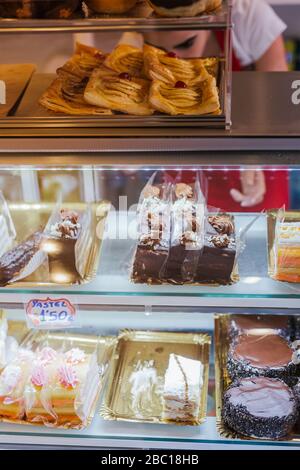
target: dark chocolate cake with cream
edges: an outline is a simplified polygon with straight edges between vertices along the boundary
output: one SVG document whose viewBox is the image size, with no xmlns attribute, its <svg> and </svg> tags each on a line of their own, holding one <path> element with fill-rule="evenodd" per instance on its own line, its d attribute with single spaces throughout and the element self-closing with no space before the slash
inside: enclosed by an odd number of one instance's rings
<svg viewBox="0 0 300 470">
<path fill-rule="evenodd" d="M 200 201 L 196 190 L 192 186 L 182 183 L 178 183 L 174 189 L 174 201 L 172 205 L 171 214 L 171 233 L 170 248 L 166 268 L 165 276 L 168 281 L 181 284 L 185 282 L 193 282 L 199 258 L 202 248 L 202 237 L 204 221 L 204 204 Z"/>
<path fill-rule="evenodd" d="M 204 283 L 209 283 L 213 282 L 221 284 L 230 284 L 232 280 L 231 278 L 235 263 L 236 253 L 236 248 L 235 225 L 233 215 L 225 214 L 212 215 L 207 217 L 205 222 L 204 231 L 203 247 L 198 262 L 194 280 L 195 282 Z"/>
<path fill-rule="evenodd" d="M 153 186 L 148 185 L 143 192 L 143 200 L 138 212 L 139 225 L 138 230 L 138 242 L 134 257 L 132 272 L 132 281 L 139 283 L 147 283 L 152 284 L 161 283 L 164 276 L 164 272 L 169 250 L 170 230 L 169 201 L 165 199 L 163 187 Z"/>
</svg>

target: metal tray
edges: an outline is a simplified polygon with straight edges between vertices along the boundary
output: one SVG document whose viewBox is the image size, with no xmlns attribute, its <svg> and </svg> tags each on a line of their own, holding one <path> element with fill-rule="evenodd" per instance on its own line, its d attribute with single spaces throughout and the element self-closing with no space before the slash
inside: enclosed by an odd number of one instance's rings
<svg viewBox="0 0 300 470">
<path fill-rule="evenodd" d="M 79 128 L 134 127 L 168 127 L 174 125 L 182 127 L 225 127 L 226 122 L 225 111 L 225 61 L 220 59 L 219 66 L 218 83 L 221 109 L 222 113 L 218 115 L 209 114 L 198 116 L 170 116 L 162 114 L 157 114 L 150 116 L 135 116 L 123 114 L 116 114 L 109 116 L 96 116 L 86 117 L 61 115 L 45 109 L 39 104 L 39 100 L 44 91 L 48 88 L 57 75 L 53 74 L 34 74 L 21 102 L 14 116 L 0 120 L 0 127 L 26 128 L 30 127 L 39 128 L 43 128 L 47 127 L 56 128 L 66 127 Z"/>
<path fill-rule="evenodd" d="M 94 203 L 90 205 L 92 212 L 92 223 L 90 228 L 90 233 L 92 240 L 90 244 L 90 251 L 86 254 L 87 258 L 85 275 L 81 278 L 75 272 L 71 279 L 69 274 L 70 281 L 65 281 L 61 283 L 54 282 L 50 277 L 48 267 L 48 263 L 44 263 L 32 274 L 26 278 L 6 285 L 5 288 L 13 288 L 18 287 L 22 288 L 39 287 L 69 286 L 79 284 L 85 284 L 91 281 L 96 276 L 98 268 L 107 213 L 109 209 L 109 203 L 105 201 L 98 203 Z M 55 203 L 10 203 L 9 207 L 12 218 L 16 228 L 17 238 L 18 242 L 24 240 L 36 230 L 42 229 L 46 224 L 55 206 Z M 62 206 L 77 211 L 84 210 L 88 205 L 84 203 L 67 203 Z M 62 275 L 64 274 L 62 266 Z"/>
<path fill-rule="evenodd" d="M 194 17 L 184 18 L 167 18 L 159 17 L 154 14 L 152 9 L 145 0 L 141 0 L 136 6 L 124 15 L 102 15 L 90 14 L 88 18 L 84 18 L 84 15 L 80 13 L 69 19 L 30 19 L 0 18 L 0 32 L 8 33 L 23 32 L 55 32 L 62 31 L 77 32 L 106 31 L 138 31 L 161 30 L 178 30 L 225 29 L 231 26 L 231 18 L 230 13 L 232 0 L 223 0 L 223 6 L 214 12 Z"/>
<path fill-rule="evenodd" d="M 260 439 L 256 437 L 245 436 L 232 430 L 225 425 L 222 419 L 222 412 L 223 394 L 232 382 L 229 376 L 227 368 L 227 360 L 230 343 L 228 331 L 228 326 L 231 315 L 229 314 L 221 314 L 219 315 L 215 315 L 215 384 L 216 402 L 216 421 L 217 429 L 221 437 L 228 439 L 251 440 L 270 441 L 274 441 L 274 439 Z M 296 442 L 300 442 L 300 434 L 294 433 L 280 440 Z"/>
<path fill-rule="evenodd" d="M 108 384 L 100 414 L 104 419 L 108 420 L 185 425 L 199 425 L 204 421 L 206 416 L 208 385 L 210 337 L 206 334 L 194 333 L 184 333 L 137 331 L 125 330 L 120 334 L 112 362 Z M 163 391 L 163 382 L 171 352 L 177 354 L 201 361 L 204 367 L 203 376 L 203 382 L 198 419 L 193 423 L 177 421 L 164 421 L 162 414 L 162 405 L 161 398 Z M 130 377 L 139 364 L 144 368 L 151 367 L 155 369 L 158 381 L 156 386 L 144 387 L 138 404 L 132 402 Z"/>
</svg>

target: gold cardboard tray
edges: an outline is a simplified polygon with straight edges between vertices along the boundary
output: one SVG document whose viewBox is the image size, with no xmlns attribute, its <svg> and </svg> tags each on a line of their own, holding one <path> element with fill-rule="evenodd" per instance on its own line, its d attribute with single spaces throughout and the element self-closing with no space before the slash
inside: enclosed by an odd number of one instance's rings
<svg viewBox="0 0 300 470">
<path fill-rule="evenodd" d="M 106 200 L 101 202 L 90 204 L 92 215 L 92 221 L 90 229 L 90 234 L 92 241 L 90 244 L 90 250 L 87 254 L 88 259 L 85 265 L 85 274 L 81 279 L 76 272 L 71 278 L 69 272 L 64 277 L 64 272 L 58 273 L 62 275 L 64 282 L 58 283 L 50 279 L 49 271 L 47 262 L 43 263 L 36 271 L 26 278 L 6 285 L 5 288 L 26 288 L 43 286 L 45 287 L 62 286 L 71 286 L 75 284 L 85 284 L 91 281 L 96 276 L 99 263 L 103 236 L 106 218 L 109 208 L 109 204 Z M 37 230 L 44 228 L 47 223 L 55 205 L 54 203 L 13 203 L 8 205 L 15 226 L 17 235 L 17 241 L 20 242 L 25 239 Z M 82 211 L 89 206 L 85 203 L 64 203 L 62 207 L 77 211 Z"/>
<path fill-rule="evenodd" d="M 268 255 L 268 275 L 273 279 L 282 282 L 293 282 L 291 281 L 282 281 L 276 278 L 276 269 L 274 251 L 276 224 L 277 219 L 280 209 L 274 209 L 267 211 L 267 224 L 268 242 L 267 240 L 268 248 L 267 247 Z M 300 211 L 282 211 L 285 220 L 289 222 L 300 222 Z M 299 278 L 300 276 L 300 268 L 299 270 Z"/>
<path fill-rule="evenodd" d="M 226 426 L 222 419 L 222 412 L 223 394 L 232 382 L 229 376 L 227 368 L 227 358 L 230 345 L 230 341 L 228 332 L 229 320 L 231 316 L 230 314 L 215 315 L 215 381 L 216 405 L 216 423 L 217 429 L 221 437 L 228 439 L 253 440 L 266 441 L 274 441 L 274 439 L 261 439 L 256 437 L 246 436 L 236 432 Z M 300 435 L 295 433 L 279 440 L 296 442 L 300 442 Z"/>
<path fill-rule="evenodd" d="M 99 367 L 100 382 L 91 410 L 86 422 L 79 425 L 67 425 L 51 426 L 54 427 L 68 429 L 72 428 L 77 429 L 82 429 L 88 427 L 91 423 L 94 417 L 99 399 L 108 377 L 108 373 L 117 338 L 113 336 L 105 336 L 87 335 L 71 334 L 63 332 L 57 332 L 42 330 L 30 330 L 21 343 L 21 347 L 29 348 L 33 350 L 43 346 L 48 346 L 56 349 L 77 348 L 81 348 L 87 353 L 91 353 L 97 350 L 97 356 Z M 43 426 L 43 423 L 34 423 L 30 422 L 25 419 L 20 420 L 16 420 L 0 417 L 0 422 L 19 424 L 33 426 Z"/>
<path fill-rule="evenodd" d="M 119 336 L 112 363 L 109 380 L 100 414 L 106 420 L 185 425 L 199 425 L 204 421 L 206 416 L 208 385 L 210 337 L 206 334 L 196 333 L 179 333 L 124 330 Z M 163 383 L 168 364 L 170 353 L 177 354 L 201 361 L 204 367 L 202 392 L 198 418 L 195 423 L 175 421 L 164 421 L 162 414 L 162 403 L 161 398 L 163 391 Z M 136 405 L 131 399 L 131 388 L 130 379 L 131 375 L 137 368 L 139 364 L 144 368 L 155 368 L 158 380 L 157 386 L 151 385 L 151 378 L 148 386 L 144 388 Z"/>
<path fill-rule="evenodd" d="M 6 86 L 6 103 L 4 104 L 0 103 L 0 117 L 3 117 L 9 115 L 17 104 L 19 100 L 22 96 L 25 89 L 36 69 L 36 66 L 33 64 L 0 64 L 0 79 L 4 81 Z"/>
</svg>

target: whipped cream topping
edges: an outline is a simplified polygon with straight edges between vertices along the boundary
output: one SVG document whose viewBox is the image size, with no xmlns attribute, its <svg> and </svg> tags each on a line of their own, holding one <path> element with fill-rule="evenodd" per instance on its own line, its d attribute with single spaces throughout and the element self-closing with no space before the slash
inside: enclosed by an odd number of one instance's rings
<svg viewBox="0 0 300 470">
<path fill-rule="evenodd" d="M 9 395 L 7 394 L 13 393 L 12 392 L 18 384 L 19 381 L 21 377 L 22 371 L 20 366 L 12 365 L 10 365 L 5 368 L 0 377 L 0 396 Z"/>
<path fill-rule="evenodd" d="M 68 364 L 63 364 L 58 370 L 59 381 L 62 386 L 66 388 L 75 388 L 79 382 L 79 380 L 75 371 L 72 365 Z"/>
<path fill-rule="evenodd" d="M 86 355 L 84 351 L 82 349 L 78 348 L 72 348 L 72 349 L 66 352 L 65 354 L 66 362 L 72 364 L 78 364 L 85 361 L 86 359 Z"/>
<path fill-rule="evenodd" d="M 47 374 L 45 368 L 42 364 L 38 364 L 33 370 L 31 377 L 31 382 L 34 386 L 38 388 L 42 388 L 44 386 L 48 383 L 48 379 Z"/>
<path fill-rule="evenodd" d="M 58 354 L 53 348 L 49 347 L 44 347 L 39 351 L 38 356 L 39 361 L 41 361 L 41 363 L 45 365 L 50 363 L 56 360 L 58 355 Z"/>
</svg>

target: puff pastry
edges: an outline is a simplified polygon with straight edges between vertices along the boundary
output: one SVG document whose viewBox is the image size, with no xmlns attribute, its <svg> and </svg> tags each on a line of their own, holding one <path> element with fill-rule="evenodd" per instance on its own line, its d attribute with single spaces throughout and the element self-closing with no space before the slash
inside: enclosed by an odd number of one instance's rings
<svg viewBox="0 0 300 470">
<path fill-rule="evenodd" d="M 167 84 L 175 84 L 179 79 L 187 83 L 191 83 L 191 82 L 206 78 L 206 72 L 203 66 L 202 59 L 181 59 L 177 57 L 175 53 L 172 52 L 168 53 L 158 48 L 148 45 L 144 45 L 144 68 L 147 78 L 161 81 Z"/>
<path fill-rule="evenodd" d="M 75 53 L 61 68 L 57 69 L 58 76 L 72 75 L 79 78 L 79 79 L 83 79 L 90 76 L 92 72 L 95 68 L 100 66 L 105 60 L 106 56 L 101 50 L 88 46 L 84 45 L 80 43 L 76 43 Z"/>
<path fill-rule="evenodd" d="M 150 90 L 150 104 L 158 111 L 172 115 L 199 115 L 212 113 L 216 114 L 220 114 L 220 103 L 215 79 L 207 73 L 207 76 L 205 80 L 199 80 L 190 84 L 187 84 L 182 81 L 178 81 L 175 85 L 169 84 L 156 80 L 153 81 Z"/>
<path fill-rule="evenodd" d="M 142 72 L 144 63 L 143 56 L 143 50 L 137 47 L 131 45 L 123 44 L 118 44 L 114 49 L 106 58 L 104 64 L 109 68 L 119 73 L 126 72 L 135 77 L 141 77 L 143 76 Z"/>
<path fill-rule="evenodd" d="M 222 0 L 148 0 L 150 4 L 157 14 L 161 16 L 170 17 L 192 17 L 200 14 L 205 12 L 209 12 L 215 10 L 222 4 Z"/>
<path fill-rule="evenodd" d="M 119 74 L 104 67 L 100 67 L 93 72 L 90 78 L 84 93 L 84 98 L 87 103 L 94 105 L 129 114 L 138 115 L 151 115 L 154 111 L 149 103 L 149 97 L 150 81 L 144 79 L 133 77 L 126 73 Z"/>
<path fill-rule="evenodd" d="M 42 96 L 39 101 L 40 104 L 47 109 L 56 112 L 71 115 L 104 115 L 111 115 L 112 113 L 110 110 L 87 104 L 84 100 L 83 95 L 87 82 L 86 78 L 80 81 L 67 79 L 58 76 Z"/>
</svg>

